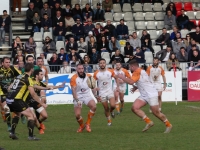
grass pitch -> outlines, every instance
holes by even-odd
[[[180,102],[177,106],[173,103],[163,103],[162,111],[166,115],[173,125],[172,133],[164,134],[165,125],[151,114],[148,111],[149,107],[147,106],[143,109],[150,118],[154,121],[155,125],[145,133],[141,132],[145,125],[143,121],[130,111],[132,103],[126,103],[125,106],[124,111],[114,119],[111,127],[107,126],[107,121],[103,112],[103,108],[99,103],[97,106],[97,111],[91,123],[92,132],[88,134],[85,130],[83,133],[76,133],[78,126],[73,113],[73,105],[62,105],[48,106],[47,110],[49,115],[47,122],[45,122],[46,128],[44,135],[39,135],[37,129],[35,129],[35,135],[41,139],[41,141],[27,141],[27,126],[19,122],[16,132],[20,140],[14,141],[8,138],[8,133],[6,130],[6,124],[2,122],[0,124],[0,146],[4,147],[7,150],[199,150],[200,148],[200,103],[192,102]],[[85,105],[82,112],[84,120],[86,122],[88,109]]]

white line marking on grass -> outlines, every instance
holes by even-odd
[[[195,109],[199,109],[200,111],[200,107],[194,106],[185,106],[187,107]]]

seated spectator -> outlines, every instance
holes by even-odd
[[[164,62],[168,61],[170,57],[168,57],[172,54],[170,53],[174,53],[172,51],[172,47],[168,45],[167,48],[160,51],[156,53],[156,57],[159,58],[159,61]]]
[[[104,0],[102,3],[102,9],[106,12],[112,12],[113,8],[113,4],[112,0]]]
[[[100,23],[96,23],[96,27],[94,29],[94,34],[97,38],[98,36],[101,32],[101,31],[103,28]],[[97,41],[98,41],[98,40],[97,39]]]
[[[14,58],[13,63],[16,63],[17,61],[17,63],[21,61],[25,62],[25,57],[22,52],[22,50],[18,50],[16,56]]]
[[[182,29],[186,28],[190,31],[194,25],[195,24],[191,24],[193,23],[189,21],[189,18],[186,14],[185,16],[185,12],[183,8],[181,11],[181,15],[178,16],[176,20],[178,25],[180,29]]]
[[[179,33],[176,33],[176,37],[175,37],[174,41],[177,42],[177,39],[181,38],[181,33],[177,32]]]
[[[116,28],[117,35],[119,40],[125,39],[125,41],[128,37],[128,28],[124,23],[124,19],[121,19],[120,22],[119,26],[118,24]]]
[[[172,55],[171,53],[169,59],[166,63],[168,71],[170,71],[174,69],[174,67],[177,69],[182,70],[180,68],[180,64],[177,58],[176,59],[176,54],[172,53]]]
[[[63,64],[64,60],[65,61],[69,62],[69,58],[67,52],[66,54],[64,48],[61,48],[60,51],[59,55],[58,53],[59,64]]]
[[[49,5],[51,9],[54,8],[55,8],[55,4],[57,3],[61,4],[61,0],[48,0]]]
[[[176,54],[180,53],[179,52],[181,47],[187,48],[186,47],[184,43],[183,43],[181,38],[179,38],[178,37],[177,42],[172,42],[172,44],[173,52]]]
[[[71,67],[71,73],[75,72],[76,70],[77,63],[78,65],[80,63],[76,56],[74,54],[71,59],[69,64]]]
[[[64,26],[63,27],[63,22],[61,22],[60,21],[59,26],[56,27],[54,33],[55,38],[55,42],[59,41],[63,41],[65,44],[65,38],[66,30]]]
[[[19,0],[13,0],[12,6],[13,8],[13,13],[16,14],[16,6],[18,9],[18,14],[21,14],[21,2],[23,1]]]
[[[187,62],[188,60],[188,54],[185,49],[184,47],[181,47],[179,52],[177,54],[177,58],[179,62]]]
[[[21,41],[20,37],[18,36],[17,36],[14,41],[12,45],[12,58],[14,58],[17,53],[18,50],[20,50],[24,51],[24,45]]]
[[[55,53],[53,53],[52,58],[51,56],[50,60],[47,60],[49,65],[50,65],[50,71],[53,72],[58,72],[60,67],[59,66],[59,62],[58,55]]]
[[[82,9],[82,13],[84,21],[86,21],[87,22],[89,18],[91,21],[92,21],[94,13],[92,9],[93,8],[91,8],[89,3],[88,3],[84,6],[86,7]]]
[[[176,26],[174,26],[173,29],[173,31],[170,36],[170,40],[174,40],[175,42],[176,38],[177,33],[181,33],[178,31],[178,27]]]
[[[39,15],[40,10],[39,12],[39,9],[34,7],[34,3],[30,2],[29,4],[29,8],[26,12],[25,27],[25,31],[28,31],[28,26],[31,22],[32,25],[33,21],[33,17],[36,11]]]
[[[93,36],[92,37],[91,35],[90,40],[88,43],[88,49],[87,54],[90,55],[92,54],[92,48],[98,49],[97,48],[97,44]]]
[[[72,32],[74,35],[74,37],[76,41],[80,39],[80,37],[83,37],[84,35],[84,28],[80,21],[80,19],[76,19],[76,24],[74,24],[72,28]]]
[[[101,54],[94,48],[92,48],[92,54],[90,56],[90,63],[93,64],[98,64],[99,61],[101,57]]]
[[[164,24],[166,29],[170,30],[171,29],[175,26],[176,26],[176,15],[175,17],[169,9],[167,12],[167,15],[165,15],[164,20]]]
[[[145,58],[144,51],[140,49],[142,48],[138,47],[136,48],[136,52],[134,56],[135,58],[134,59],[139,63],[145,63],[146,62]]]
[[[92,31],[89,31],[88,34],[88,36],[86,36],[85,41],[87,44],[90,40],[90,39],[92,36],[94,37],[95,41],[97,41],[95,36],[93,36],[93,31],[92,33]]]
[[[191,60],[193,56],[193,51],[198,51],[198,56],[200,52],[196,47],[196,45],[192,45],[191,49],[188,51],[188,61],[192,61]]]
[[[200,52],[197,50],[193,50],[192,53],[191,58],[189,58],[189,61],[192,62],[199,62],[200,60]]]
[[[200,50],[196,43],[196,41],[192,39],[189,46],[186,48],[188,53],[189,53],[189,52],[192,48],[193,47],[198,50]]]
[[[65,7],[62,11],[62,16],[72,16],[72,12],[70,4],[66,4],[66,9]]]
[[[65,20],[65,24],[66,30],[67,32],[71,32],[72,30],[72,28],[75,23],[74,19],[72,18],[70,14],[67,14]]]
[[[72,49],[70,54],[67,56],[69,57],[69,61],[71,61],[73,56],[77,56],[76,57],[79,62],[82,62],[82,58],[81,57],[76,51]]]
[[[84,26],[84,34],[87,35],[88,35],[89,31],[92,31],[93,32],[95,28],[94,24],[92,24],[92,20],[90,18],[86,21],[88,22],[87,25]]]
[[[184,43],[186,46],[187,48],[191,43],[191,39],[190,34],[187,34],[185,39],[183,39]]]
[[[124,54],[125,58],[130,58],[130,56],[133,56],[133,48],[128,41],[127,43],[126,41],[126,46],[124,48]]]
[[[115,30],[115,26],[112,24],[110,20],[107,20],[107,23],[105,27],[104,26],[105,36],[108,37],[110,39],[111,36],[115,36],[116,34]]]
[[[55,53],[57,51],[56,48],[55,42],[48,36],[47,36],[44,41],[43,44],[44,44],[42,50],[43,48],[43,50],[45,54],[45,55],[49,53]]]
[[[141,47],[142,47],[142,49],[144,52],[149,51],[151,51],[153,55],[154,53],[154,49],[152,47],[152,41],[148,38],[147,37],[144,41],[144,42]]]
[[[145,29],[144,31],[143,29],[142,34],[140,41],[141,39],[141,45],[144,45],[145,43],[145,39],[147,39],[151,40],[150,35]]]
[[[49,7],[48,3],[46,1],[43,5],[43,8],[41,10],[41,17],[45,16],[43,15],[46,14],[47,14],[48,17],[51,18],[51,9]]]
[[[101,42],[102,37],[104,37],[109,41],[109,37],[106,37],[107,36],[103,33],[105,33],[104,29],[101,29],[100,32],[100,34],[98,34],[97,39],[97,44],[100,44]]]
[[[71,73],[71,68],[68,63],[68,61],[64,60],[62,64],[64,66],[62,67],[61,67],[59,71],[57,72],[61,74]]]
[[[45,53],[40,53],[40,57],[43,59],[44,65],[48,65],[47,59],[45,57]]]
[[[44,34],[42,33],[47,32],[51,32],[52,35],[52,21],[50,17],[49,19],[49,16],[45,13],[44,12],[43,17],[41,23],[41,30],[40,30],[42,34],[43,37]]]
[[[135,51],[137,47],[141,47],[141,40],[137,37],[137,33],[135,32],[133,32],[132,37],[133,38],[129,39],[129,42],[131,46],[132,46],[134,51]]]
[[[125,63],[124,60],[124,56],[121,54],[119,49],[118,48],[115,52],[115,53],[111,58],[110,63],[112,64],[116,64],[116,62]]]
[[[75,4],[75,6],[72,10],[73,19],[75,20],[79,19],[81,23],[82,21],[82,11],[80,7],[80,4]]]
[[[98,51],[103,52],[110,52],[109,47],[109,42],[108,42],[106,37],[104,35],[101,39],[100,43],[98,45]]]
[[[18,64],[18,70],[22,72],[23,67],[24,69],[24,64],[26,64],[22,61],[19,61]]]
[[[36,42],[35,44],[33,37],[28,38],[30,39],[25,43],[25,55],[28,54],[34,54],[35,55]]]
[[[200,27],[198,26],[197,25],[196,30],[195,32],[191,32],[190,34],[191,38],[197,42],[197,44],[200,44]]]
[[[90,59],[88,55],[85,55],[83,59],[84,63],[84,71],[87,73],[92,73],[92,67],[88,64],[90,64]]]
[[[134,55],[130,55],[129,58],[129,60],[125,63],[128,63],[133,60],[135,60],[135,56]],[[127,69],[129,69],[129,66],[127,66]]]
[[[5,44],[5,33],[9,33],[10,26],[11,22],[11,19],[9,15],[8,16],[6,9],[5,11],[4,9],[3,14],[4,15],[0,16],[0,45],[3,44]]]
[[[59,23],[62,22],[64,27],[65,23],[65,21],[64,17],[61,16],[61,11],[57,11],[56,14],[55,18],[54,16],[52,17],[54,17],[52,25],[53,26],[53,30],[55,30],[56,27],[59,26]]]
[[[121,47],[119,41],[117,40],[116,39],[114,36],[112,36],[110,41],[109,42],[109,48],[111,52],[115,51],[117,49],[121,50]]]
[[[51,9],[51,16],[53,17],[57,15],[57,11],[59,11],[62,17],[64,17],[64,14],[62,14],[62,10],[63,12],[62,8],[61,8],[59,3],[57,1],[55,4],[55,7]]]
[[[156,45],[160,45],[161,49],[163,49],[163,45],[170,45],[170,35],[171,34],[167,33],[167,29],[165,28],[162,29],[162,33],[156,40]]]
[[[78,46],[77,41],[76,43],[73,37],[70,37],[70,39],[68,43],[66,45],[66,52],[71,52],[71,50],[75,50],[76,52],[78,50]]]
[[[104,16],[104,12],[101,8],[101,3],[97,3],[97,8],[92,10],[94,11],[94,20],[97,21],[104,21],[105,20]]]
[[[167,5],[166,10],[166,16],[169,10],[170,10],[175,17],[177,13],[177,12],[175,4],[172,2],[171,2]]]
[[[39,14],[36,12],[35,12],[32,20],[33,22],[33,27],[32,25],[33,32],[40,32],[40,29],[41,23]]]
[[[34,6],[40,10],[43,8],[43,1],[41,0],[30,0],[30,2],[34,3]]]
[[[83,37],[81,37],[79,42],[78,43],[78,53],[87,53],[87,52],[88,47],[87,49],[87,43],[85,42]]]

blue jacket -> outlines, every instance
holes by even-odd
[[[59,65],[60,64],[64,63],[62,62],[66,60],[69,64],[69,57],[67,53],[64,53],[63,56],[60,52],[58,55],[58,58],[60,61]],[[62,60],[60,60],[60,58],[62,55]]]
[[[64,26],[60,27],[62,26],[57,26],[54,31],[54,35],[57,36],[59,36],[59,32],[62,31],[62,32],[61,36],[65,36],[66,32],[66,28]]]
[[[94,24],[88,25],[88,24],[84,26],[84,31],[85,35],[88,35],[88,32],[90,31],[94,32],[93,31],[92,29],[96,29],[95,28]]]
[[[176,35],[173,31],[170,36],[170,40],[176,40]],[[178,33],[182,34],[179,32],[178,32]]]
[[[76,24],[74,25],[73,25],[72,29],[72,33],[76,35],[84,35],[84,29],[82,24],[79,25],[81,26],[77,26]]]
[[[128,27],[126,25],[122,25],[120,24],[116,26],[118,27],[116,29],[117,35],[128,35]]]
[[[46,20],[43,18],[42,17],[41,23],[41,27],[46,27],[51,28],[52,26],[52,22],[51,18],[48,18],[48,20]]]
[[[135,60],[139,63],[145,63],[146,62],[144,52],[142,49],[140,52],[135,54],[137,56],[141,56],[141,58],[139,58],[135,57]]]

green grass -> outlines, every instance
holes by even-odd
[[[8,132],[6,132],[6,123],[0,123],[0,146],[4,147],[7,150],[79,150],[200,150],[200,126],[199,128],[200,121],[200,104],[195,102],[180,102],[177,106],[173,103],[163,103],[163,108],[162,110],[166,115],[173,125],[172,133],[164,135],[165,125],[151,114],[148,111],[148,106],[143,109],[149,117],[154,121],[155,125],[150,130],[143,134],[141,131],[145,125],[143,121],[130,111],[132,103],[126,103],[124,111],[114,119],[111,127],[107,127],[107,121],[104,115],[102,106],[98,103],[97,107],[97,111],[92,121],[91,128],[92,126],[92,132],[88,134],[85,130],[83,133],[76,133],[78,126],[73,113],[73,105],[63,105],[49,106],[47,109],[49,117],[46,123],[45,121],[46,129],[44,135],[39,135],[37,129],[35,129],[35,133],[42,141],[27,141],[27,126],[19,122],[16,132],[18,133],[19,140],[14,141],[8,138]],[[85,122],[87,116],[88,108],[84,106],[82,112]],[[189,106],[194,106],[197,108],[193,108]]]

